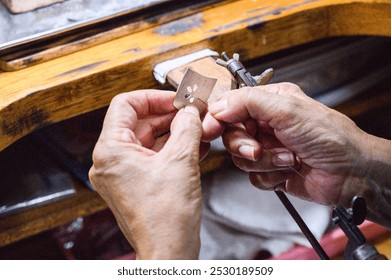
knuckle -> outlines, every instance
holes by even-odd
[[[301,90],[299,86],[293,83],[289,82],[282,82],[281,84],[280,82],[281,89],[286,91],[290,90],[295,91]]]
[[[237,156],[232,156],[233,163],[240,169],[246,172],[257,171],[259,169],[254,166],[254,162],[251,161]]]
[[[249,174],[249,178],[252,185],[257,188],[264,190],[272,190],[274,189],[285,182],[285,180],[274,180],[277,178],[271,178],[269,177],[269,173],[265,172],[266,173],[255,172],[253,172]]]
[[[249,174],[249,179],[251,184],[255,187],[260,189],[264,189],[264,185],[262,179],[262,174],[256,172],[252,172],[250,173]]]
[[[188,139],[184,141],[186,141],[189,139],[200,139],[202,132],[202,126],[200,118],[191,114],[182,114],[180,118],[175,118],[173,123],[172,126],[174,126],[176,135],[179,135],[179,138],[183,138]]]
[[[93,166],[97,169],[105,168],[108,162],[112,161],[113,156],[114,157],[113,153],[111,153],[109,148],[105,147],[107,146],[103,144],[98,141],[98,142],[95,147],[92,154],[92,158]]]
[[[121,93],[117,95],[112,98],[111,103],[112,104],[116,104],[116,103],[120,104],[126,102],[126,93]]]
[[[242,92],[244,93],[246,98],[245,99],[247,103],[252,103],[254,98],[257,99],[261,93],[262,93],[260,89],[256,87],[246,87],[244,91]]]
[[[95,179],[97,176],[96,170],[94,166],[94,164],[90,169],[88,173],[88,177],[90,181],[94,186],[95,184]]]

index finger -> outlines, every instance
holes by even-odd
[[[129,121],[134,123],[134,118],[140,119],[149,115],[157,115],[170,113],[176,110],[172,103],[175,96],[175,92],[158,90],[139,90],[120,94],[114,97],[110,104],[106,117],[107,121],[114,125],[121,121],[128,123]],[[132,124],[130,128],[134,128]]]
[[[123,136],[131,133],[129,132],[135,130],[138,120],[150,115],[163,115],[168,114],[176,110],[172,103],[175,96],[175,92],[158,90],[140,90],[119,94],[113,98],[107,111],[103,125],[102,133],[106,135],[110,133],[118,134]]]
[[[293,95],[289,95],[281,96],[281,94],[272,93],[257,87],[246,87],[238,90],[231,91],[226,93],[224,98],[214,103],[209,105],[209,111],[217,120],[229,123],[243,122],[249,119],[252,119],[268,123],[273,129],[283,129],[292,126],[294,121],[298,121],[296,117],[299,110],[300,111],[305,112],[305,108],[304,104],[306,101]]]
[[[294,126],[317,115],[319,109],[326,108],[324,105],[302,94],[294,93],[295,86],[290,88],[291,92],[287,93],[280,91],[284,88],[280,85],[276,84],[274,88],[274,92],[266,91],[263,89],[271,89],[273,85],[258,87],[246,87],[236,90],[226,92],[224,98],[214,103],[209,105],[209,111],[213,117],[220,121],[231,123],[241,122],[252,119],[266,123],[275,130],[283,130]]]

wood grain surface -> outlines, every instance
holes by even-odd
[[[229,2],[233,0],[208,0],[199,2],[185,1],[173,1],[169,3],[158,3],[152,6],[146,6],[142,8],[131,9],[111,17],[108,17],[104,20],[94,20],[84,23],[76,23],[67,27],[64,26],[64,30],[53,32],[48,30],[45,35],[38,35],[32,39],[25,39],[26,43],[21,42],[18,47],[6,48],[0,51],[0,70],[9,71],[13,71],[21,69],[69,54],[125,36],[149,28],[167,23],[183,17],[202,12],[203,10],[212,8],[218,2]]]

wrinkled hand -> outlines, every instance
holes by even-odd
[[[201,198],[199,162],[199,152],[201,132],[201,123],[198,111],[193,107],[186,107],[177,113],[172,104],[175,92],[149,90],[126,93],[116,96],[111,103],[104,122],[102,131],[93,154],[93,165],[90,171],[90,178],[92,183],[114,214],[121,229],[136,251],[138,259],[194,259],[198,257],[200,242],[199,237],[201,213]]]
[[[223,140],[227,149],[233,156],[233,160],[238,167],[248,172],[253,185],[262,189],[274,189],[281,190],[302,198],[324,204],[332,205],[340,203],[346,204],[352,197],[344,194],[348,188],[352,188],[357,182],[357,177],[364,176],[366,168],[357,162],[358,156],[363,154],[361,141],[368,138],[349,118],[335,111],[306,96],[299,87],[288,83],[280,83],[253,88],[247,87],[226,93],[218,102],[210,104],[208,118],[204,123],[204,137],[211,139],[216,137],[215,131],[220,131],[224,123],[231,123],[224,129]],[[296,156],[301,162],[299,173],[294,170]]]

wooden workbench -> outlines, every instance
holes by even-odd
[[[0,152],[20,138],[40,128],[108,105],[113,96],[121,92],[145,88],[158,88],[162,86],[153,78],[152,71],[157,63],[199,50],[209,48],[218,51],[239,52],[243,60],[250,60],[279,50],[328,37],[348,35],[374,35],[391,36],[391,1],[381,0],[338,1],[322,0],[279,0],[271,2],[265,0],[253,1],[240,0],[224,2],[220,5],[215,5],[210,8],[167,23],[149,27],[116,39],[72,53],[13,72],[0,71]],[[88,215],[106,207],[102,200],[94,193],[86,189],[78,187],[78,193],[75,197],[50,205],[0,219],[0,247],[33,234],[52,228],[81,216]],[[364,98],[350,103],[349,106],[341,107],[341,111],[351,116],[367,109],[361,107],[369,100]],[[391,102],[390,94],[386,91],[380,95],[378,102],[371,100],[373,108]]]

